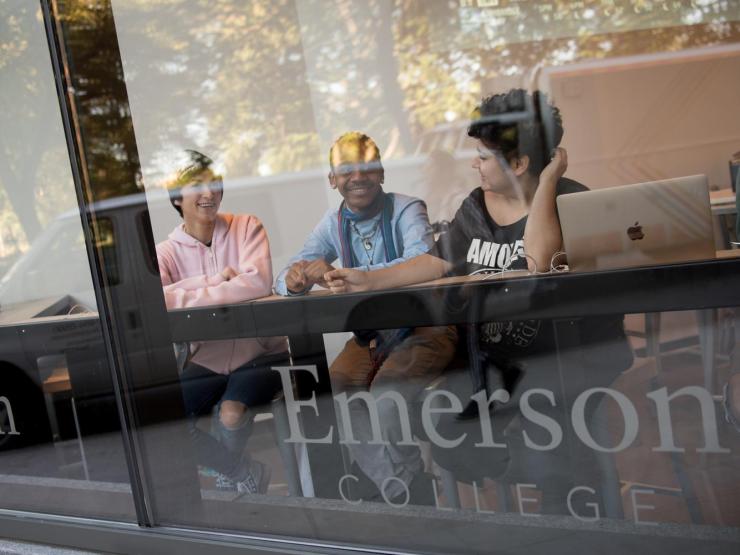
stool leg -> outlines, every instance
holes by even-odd
[[[287,414],[285,407],[283,397],[272,402],[272,408],[276,439],[285,471],[290,496],[303,497],[303,490],[301,484],[300,475],[295,453],[294,446],[286,441],[290,436],[290,432]]]
[[[704,386],[710,394],[713,394],[714,388],[714,370],[715,348],[715,326],[717,314],[716,309],[696,310],[696,312],[701,350],[702,365],[704,374]]]
[[[605,516],[614,519],[624,519],[624,514],[621,495],[621,485],[618,471],[614,457],[611,453],[598,452],[595,457],[600,470],[601,485]],[[596,410],[594,420],[597,424],[593,428],[594,440],[601,445],[606,445],[610,443],[609,433],[606,424],[608,419],[603,399]]]
[[[90,481],[89,471],[83,442],[76,408],[75,398],[73,396],[71,399],[71,404],[73,416],[79,449],[80,453],[84,476],[86,481]]]
[[[499,512],[511,512],[513,505],[513,500],[509,485],[508,483],[496,480],[496,486],[497,496],[499,500]]]
[[[653,358],[655,366],[655,375],[661,374],[662,366],[660,340],[660,335],[661,313],[645,313],[645,329],[646,349],[648,356]]]
[[[449,507],[459,509],[461,506],[457,482],[453,473],[446,469],[440,468],[440,475],[442,483],[442,488]]]
[[[52,441],[59,441],[61,437],[60,434],[56,412],[52,394],[44,391],[44,398],[52,434]]]

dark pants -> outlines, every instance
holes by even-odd
[[[597,453],[583,445],[573,432],[571,417],[573,402],[582,392],[594,387],[609,387],[631,363],[632,356],[623,334],[618,328],[612,337],[585,344],[559,336],[551,342],[559,347],[516,360],[524,372],[508,403],[495,403],[492,419],[495,441],[507,447],[488,447],[474,446],[482,440],[480,419],[461,421],[450,415],[443,415],[437,427],[443,437],[456,438],[465,434],[465,441],[453,449],[444,449],[433,444],[432,452],[436,462],[442,467],[452,471],[460,481],[480,483],[485,477],[513,482],[535,483],[542,494],[541,513],[568,514],[566,503],[568,493],[574,485],[583,485],[599,491],[603,480],[601,464]],[[533,395],[527,404],[538,413],[557,423],[564,435],[556,446],[543,450],[534,449],[525,445],[523,437],[540,446],[548,445],[553,438],[548,430],[530,418],[523,418],[520,409],[520,397],[532,388],[551,393],[553,403],[540,393]],[[473,392],[467,368],[447,371],[447,381],[442,387],[451,390],[465,402]],[[594,394],[585,408],[584,419],[592,435],[606,435],[603,411],[597,410],[604,395]],[[490,368],[489,379],[492,391],[498,388],[496,368]],[[505,431],[516,419],[517,429]],[[549,321],[542,324],[552,326]]]
[[[197,462],[230,477],[238,476],[242,461],[242,451],[251,432],[251,423],[256,407],[270,403],[281,387],[280,374],[271,370],[271,366],[284,365],[288,360],[288,353],[259,357],[240,367],[227,375],[219,374],[194,363],[188,363],[181,374],[181,382],[186,412],[190,420],[190,432],[196,452]],[[221,441],[217,440],[214,436],[199,429],[196,425],[197,418],[211,413],[214,407],[225,400],[236,401],[248,406],[248,413],[242,426],[235,430],[228,430],[221,426]]]

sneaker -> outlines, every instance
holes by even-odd
[[[236,491],[236,486],[233,480],[212,468],[198,465],[198,471],[199,481],[201,489],[225,491]]]
[[[266,493],[269,485],[271,472],[270,468],[263,463],[253,459],[246,464],[242,480],[236,481],[236,489],[241,494],[253,494],[257,493],[262,494]]]
[[[227,476],[221,473],[217,473],[215,483],[216,489],[220,491],[237,491],[237,487],[235,482]]]
[[[237,487],[235,481],[228,476],[219,472],[212,468],[199,466],[198,471],[200,486],[202,489],[213,490],[224,492],[237,492]]]

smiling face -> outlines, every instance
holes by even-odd
[[[380,162],[364,164],[342,164],[336,167],[330,176],[330,184],[337,189],[344,199],[347,207],[354,212],[363,211],[372,205],[378,195],[382,190],[381,185],[383,181],[384,172]]]
[[[205,170],[194,176],[191,181],[180,189],[182,198],[175,202],[181,209],[186,226],[199,224],[206,225],[215,221],[222,197],[222,184],[221,179],[217,177],[209,170]]]
[[[329,175],[330,186],[338,190],[344,199],[347,207],[354,212],[360,212],[372,206],[378,195],[382,190],[382,185],[384,178],[384,172],[377,147],[370,137],[356,133],[351,133],[343,136],[335,143],[330,152],[330,161],[332,169]]]

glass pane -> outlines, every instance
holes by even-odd
[[[738,147],[739,8],[733,2],[464,2],[292,0],[206,3],[111,1],[130,112],[120,127],[133,126],[161,280],[141,297],[165,301],[180,372],[179,381],[193,456],[191,513],[159,510],[156,522],[403,550],[484,553],[536,544],[561,553],[618,542],[659,551],[737,547],[737,435],[723,424],[722,389],[734,376],[737,292],[731,280],[738,268],[728,162]],[[68,15],[86,22],[92,6]],[[330,266],[356,269],[326,276]],[[82,125],[92,139],[100,130]]]
[[[98,317],[90,270],[41,12],[36,4],[19,2],[0,2],[0,101],[5,108],[0,115],[0,323],[0,505],[4,508],[132,521],[135,517],[112,382]]]

